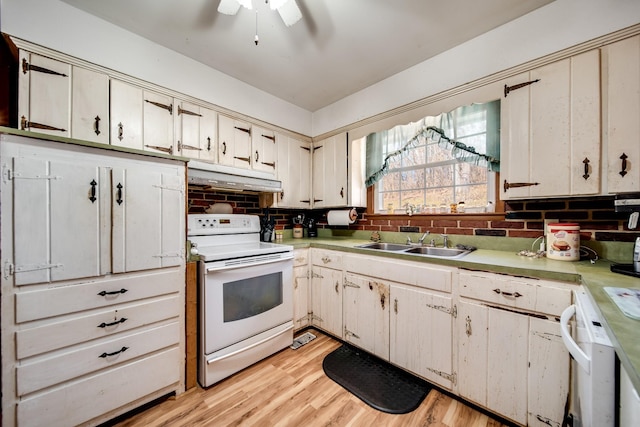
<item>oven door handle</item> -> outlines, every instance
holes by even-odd
[[[206,360],[207,365],[217,362],[221,361],[228,358],[239,354],[261,345],[275,338],[288,332],[294,328],[293,323],[284,330],[270,336],[248,346],[225,355],[215,358]]]
[[[584,371],[588,374],[590,374],[590,370],[591,360],[583,350],[579,346],[572,337],[568,327],[569,321],[574,315],[576,312],[576,305],[570,305],[562,312],[560,321],[561,333],[562,339],[568,351]]]
[[[293,254],[284,257],[274,258],[275,259],[258,260],[251,262],[235,264],[226,266],[212,267],[207,267],[206,272],[218,271],[257,266],[262,265],[274,263],[286,261],[293,259]]]

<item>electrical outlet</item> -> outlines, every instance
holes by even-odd
[[[548,224],[551,223],[557,223],[560,221],[557,219],[544,219],[544,236],[546,237],[548,233]]]

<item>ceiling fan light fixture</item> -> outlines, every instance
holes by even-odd
[[[289,27],[293,25],[297,22],[302,18],[302,14],[295,1],[296,0],[285,0],[277,9],[277,10],[286,26]]]
[[[218,12],[227,15],[236,15],[241,5],[237,0],[220,0],[218,8]]]
[[[269,4],[271,10],[276,10],[278,9],[290,0],[268,0]]]

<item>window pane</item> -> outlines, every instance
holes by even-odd
[[[434,163],[453,160],[453,156],[449,150],[442,149],[439,145],[434,143],[427,146],[427,163]]]
[[[464,201],[466,207],[481,207],[486,206],[488,198],[487,189],[486,183],[481,185],[477,185],[463,186],[456,187],[456,202]]]
[[[423,146],[418,146],[409,150],[403,154],[403,161],[402,163],[403,167],[410,167],[418,165],[423,165],[426,161],[426,146],[422,145]]]
[[[391,172],[386,175],[380,180],[378,185],[380,186],[381,190],[386,192],[389,191],[396,191],[400,190],[401,172]]]
[[[390,204],[393,211],[395,209],[400,209],[400,192],[385,192],[380,194],[381,198],[381,210],[388,210]],[[387,213],[392,213],[391,211]]]
[[[405,190],[416,188],[424,188],[425,184],[425,169],[419,169],[415,170],[406,171],[402,172],[402,181],[401,186],[403,190],[407,189]]]
[[[453,186],[453,165],[447,165],[443,166],[430,168],[426,170],[426,181],[427,187],[432,187]]]
[[[448,205],[454,202],[454,190],[453,187],[443,188],[426,189],[426,205],[434,205],[439,208],[443,204]]]
[[[476,166],[472,164],[468,163],[458,163],[455,168],[456,172],[456,183],[459,185],[487,183],[487,174],[488,172],[486,168]]]

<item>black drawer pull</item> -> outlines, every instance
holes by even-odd
[[[123,323],[128,319],[123,317],[123,318],[120,319],[110,323],[106,323],[104,322],[97,326],[100,328],[103,328],[116,325],[122,323]]]
[[[127,292],[128,290],[123,288],[117,291],[104,291],[104,290],[98,293],[97,295],[102,296],[111,295],[122,294]]]
[[[124,346],[119,350],[111,353],[107,353],[105,352],[100,355],[99,358],[105,358],[116,355],[122,353],[128,349],[128,347]]]
[[[517,298],[523,296],[523,295],[518,292],[512,293],[514,292],[506,292],[502,291],[498,288],[492,290],[495,291],[493,292],[506,296],[513,297]]]

